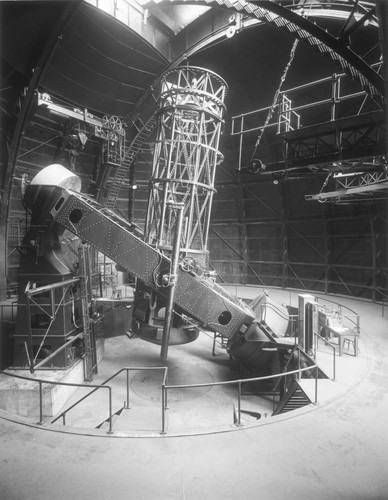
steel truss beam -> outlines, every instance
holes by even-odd
[[[291,132],[282,136],[285,144],[285,160],[290,167],[309,165],[323,165],[332,161],[350,160],[350,159],[381,155],[385,153],[386,145],[385,139],[386,127],[384,122],[385,114],[380,111],[341,119],[331,122],[327,122]]]
[[[330,201],[339,203],[343,199],[349,200],[348,199],[355,195],[366,195],[371,194],[377,191],[388,189],[388,179],[386,171],[374,171],[376,172],[361,173],[363,174],[333,175],[336,182],[336,189],[329,192],[323,192],[313,195],[305,195],[305,199],[308,201],[314,201],[325,202]]]

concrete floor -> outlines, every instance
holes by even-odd
[[[342,298],[337,300],[357,311],[361,317],[362,340],[360,358],[343,357],[341,366],[353,365],[351,382],[344,376],[338,381],[337,392],[314,408],[256,424],[249,423],[238,431],[229,431],[230,424],[213,419],[214,433],[209,428],[199,429],[197,423],[207,419],[194,419],[196,427],[189,436],[175,436],[183,430],[178,426],[165,436],[138,438],[101,435],[85,435],[54,430],[15,422],[4,412],[0,412],[0,500],[97,499],[237,499],[291,500],[296,499],[388,499],[388,433],[386,421],[388,410],[388,362],[385,354],[388,350],[388,321],[383,316],[381,306]],[[171,363],[183,348],[189,353],[188,365],[199,366],[203,379],[214,378],[214,371],[203,364],[212,354],[207,350],[202,357],[195,343],[170,349]],[[174,403],[187,407],[201,407],[206,411],[211,403],[224,408],[224,400],[207,394],[189,398],[176,396]],[[134,378],[131,384],[136,400],[149,404],[152,399],[139,378]],[[224,354],[219,350],[213,364],[225,372]],[[288,303],[290,295],[280,291],[271,291],[271,297]],[[140,362],[158,355],[158,348],[152,345]],[[126,357],[125,353],[117,344],[114,358]],[[250,289],[238,292],[247,295],[258,291]],[[101,369],[98,376],[104,377],[106,367]],[[112,362],[107,355],[106,365]]]

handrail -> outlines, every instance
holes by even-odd
[[[333,376],[332,380],[334,381],[336,378],[336,346],[320,335],[316,332],[314,332],[314,334],[317,338],[317,342],[315,344],[315,351],[314,355],[316,360],[317,345],[318,339],[318,338],[322,339],[325,343],[331,347],[333,351]]]
[[[345,73],[335,73],[328,77],[279,92],[278,101],[273,110],[277,113],[267,124],[262,115],[269,107],[254,110],[231,117],[231,135],[239,137],[239,147],[238,170],[242,169],[243,151],[245,137],[257,131],[263,132],[265,128],[277,127],[277,135],[325,123],[335,123],[339,118],[347,119],[360,115],[368,96],[367,90],[352,93],[342,89],[341,83]],[[327,89],[327,97],[310,103],[305,97],[305,89],[323,85],[323,90]],[[358,112],[350,110],[345,112],[340,106],[341,102],[353,100],[358,108]],[[313,112],[319,108],[319,114]],[[302,124],[302,116],[305,123]]]
[[[266,321],[266,316],[265,309],[267,308],[271,310],[277,314],[280,317],[285,320],[288,320],[290,325],[291,325],[291,333],[295,333],[296,329],[295,326],[297,323],[298,319],[298,315],[287,314],[287,316],[281,311],[277,308],[272,303],[266,302],[266,303],[261,305],[261,321],[267,324]],[[295,344],[297,343],[296,340],[296,336],[294,335],[290,335],[286,338],[295,338]]]
[[[167,369],[167,367],[125,367],[122,368],[107,379],[100,385],[74,403],[54,419],[51,423],[54,423],[62,417],[63,421],[63,425],[65,425],[65,420],[67,413],[84,400],[95,392],[101,387],[109,387],[111,390],[111,387],[105,385],[116,377],[123,372],[126,371],[127,377],[126,376],[127,394],[126,404],[125,408],[129,409],[129,371],[140,370],[164,370],[164,375],[163,380],[165,380]],[[108,434],[113,433],[112,428],[112,415],[111,400],[110,403],[109,429]],[[162,433],[164,429],[164,415],[162,410]],[[93,387],[91,384],[89,387]]]
[[[282,307],[279,303],[279,309],[273,304],[268,302],[265,302],[267,303],[261,305],[262,313],[262,318],[265,322],[265,308],[267,308],[273,311],[279,315],[282,319],[289,319],[290,315],[289,314],[285,315],[281,310],[278,310]],[[263,315],[263,311],[264,309],[264,313]]]
[[[300,85],[282,90],[280,94],[284,95],[288,95],[292,93],[297,92],[303,91],[312,87],[328,83],[328,84],[332,84],[334,79],[336,78],[340,80],[347,77],[346,73],[336,73],[326,77],[317,80],[308,82]],[[271,106],[261,108],[257,109],[244,113],[232,116],[232,125],[234,120],[239,119],[256,114],[269,110]],[[342,95],[340,99],[349,99],[364,96],[368,94],[364,91],[360,91],[352,93]],[[324,100],[310,103],[312,106],[322,104],[328,104],[332,102],[332,98],[329,98]],[[294,107],[286,111],[293,111],[304,108],[304,106],[300,106],[298,107]],[[371,67],[375,67],[382,66],[380,62],[371,65]],[[242,133],[245,131],[236,132],[232,131],[232,135]]]
[[[318,393],[318,365],[314,364],[314,365],[296,370],[293,371],[266,376],[235,380],[196,384],[168,385],[167,386],[163,380],[162,387],[162,399],[165,403],[164,412],[167,408],[167,401],[168,399],[167,394],[169,389],[182,389],[202,387],[211,387],[221,385],[229,385],[238,384],[238,410],[237,425],[241,425],[241,387],[243,383],[267,380],[300,373],[311,370],[315,368],[315,404],[317,403]]]
[[[380,301],[372,298],[356,296],[350,294],[327,292],[326,293],[322,290],[315,290],[311,288],[303,287],[305,288],[286,287],[279,285],[271,285],[271,289],[292,292],[297,294],[309,292],[313,294],[316,294],[317,298],[321,295],[336,297],[346,300],[358,300],[362,302],[371,303],[380,305]],[[260,290],[269,288],[262,283],[258,284],[250,283],[246,284],[240,283],[231,283],[223,282],[222,285],[227,288],[234,289],[234,293],[237,297],[239,287],[254,288]],[[363,291],[376,292],[383,295],[388,298],[388,295],[385,294],[386,290],[375,286],[356,284],[356,285],[361,287]],[[262,263],[279,264],[279,261],[269,261],[257,260],[249,262]],[[317,279],[313,281],[318,285],[323,285],[327,282],[321,279]],[[339,281],[331,280],[329,284],[338,285],[344,285]],[[370,270],[372,266],[362,266],[361,269]],[[249,223],[255,226],[255,224],[259,225],[263,223],[258,221]],[[351,269],[351,265],[345,265],[340,267],[342,267]],[[323,268],[325,264],[316,264],[318,267]],[[269,275],[268,279],[277,277],[274,275]],[[303,265],[303,262],[298,262],[297,264]],[[213,263],[218,261],[212,258]],[[306,282],[309,282],[313,280],[307,279]],[[231,260],[230,262],[239,262]],[[329,300],[324,298],[320,297],[324,300]],[[339,303],[333,302],[339,305]]]
[[[283,91],[283,93],[289,93],[302,90],[306,90],[305,89],[315,85],[319,85],[323,83],[330,83],[333,79],[333,75],[329,75],[331,76],[326,77],[310,82],[293,87],[288,88]],[[339,79],[346,78],[347,74],[345,72],[341,73],[337,73],[335,74]],[[380,61],[379,62],[371,64],[372,69],[381,65]],[[365,94],[365,91],[361,93]]]
[[[285,371],[290,363],[292,359],[294,352],[297,351],[298,353],[298,367],[300,367],[300,349],[298,345],[296,344],[293,348],[291,352],[288,360],[285,366],[283,371]],[[281,380],[280,377],[273,389],[273,397],[274,399],[274,394]]]
[[[359,313],[357,313],[347,306],[338,303],[325,298],[316,297],[317,299],[317,303],[325,301],[335,305],[338,306],[339,313],[341,317],[349,321],[354,324],[354,327],[356,330],[357,335],[360,335],[360,318],[358,314]],[[342,314],[342,309],[345,309],[354,315],[356,319],[354,320],[351,316],[345,315]]]
[[[53,381],[41,379],[37,379],[19,375],[8,373],[6,371],[0,370],[0,374],[33,382],[39,383],[39,420],[38,425],[43,425],[43,384],[52,385],[59,385],[77,387],[88,387],[86,388],[94,387],[95,389],[90,393],[85,396],[84,399],[92,393],[101,388],[109,390],[109,418],[110,424],[109,433],[112,433],[112,388],[109,386],[93,384],[84,384],[65,382]],[[57,419],[57,418],[51,422],[54,423]]]
[[[339,306],[340,310],[342,308],[344,308],[348,310],[353,313],[353,314],[358,315],[356,312],[349,307],[329,299],[328,300],[325,296],[324,298],[318,296],[316,297],[318,302],[321,301],[326,301],[336,305]]]
[[[10,321],[16,321],[16,316],[17,308],[21,306],[26,306],[26,304],[18,304],[17,301],[13,301],[10,303],[6,303],[0,304],[0,312],[1,310],[0,316],[0,320],[1,322],[5,321],[4,316],[5,316],[4,311],[4,309],[9,309],[11,310],[11,314]]]
[[[238,385],[238,410],[237,425],[241,425],[241,392],[242,384],[257,381],[261,381],[279,378],[291,375],[297,374],[315,369],[315,397],[314,404],[317,404],[318,394],[318,365],[315,364],[311,366],[290,371],[266,376],[242,379],[238,379],[230,381],[223,381],[197,384],[167,385],[168,367],[124,367],[111,376],[101,384],[83,384],[53,381],[40,379],[33,379],[29,377],[9,373],[0,370],[0,374],[34,382],[39,384],[39,422],[36,424],[43,425],[43,384],[52,385],[58,385],[78,387],[93,388],[93,390],[88,393],[65,410],[50,423],[54,423],[61,418],[65,426],[66,417],[67,413],[80,403],[89,397],[99,389],[108,389],[109,395],[109,427],[108,434],[113,434],[112,411],[112,387],[105,384],[110,381],[123,372],[126,371],[127,396],[125,408],[129,408],[129,371],[140,370],[163,370],[162,387],[162,425],[161,434],[166,434],[166,422],[165,413],[168,408],[168,390],[181,389],[186,389],[200,387],[209,387],[223,385]]]

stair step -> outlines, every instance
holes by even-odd
[[[156,122],[154,114],[145,124],[143,123],[137,134],[125,152],[125,159],[121,162],[115,175],[112,181],[112,184],[108,192],[107,199],[105,205],[111,208],[115,207],[116,200],[123,182],[134,159],[143,146],[145,140],[149,135],[151,131],[155,128]]]
[[[110,426],[109,421],[109,416],[108,418],[95,427],[97,428],[96,429],[104,430],[108,432]],[[112,415],[112,428],[113,428],[119,417],[124,408],[125,407],[121,408]]]
[[[114,431],[149,431],[160,432],[162,423],[162,413],[161,408],[149,407],[134,407],[127,409],[125,407],[117,420],[114,427]]]

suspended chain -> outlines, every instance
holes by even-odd
[[[254,159],[256,151],[259,147],[262,136],[272,117],[274,110],[278,103],[280,93],[284,82],[295,55],[296,48],[299,42],[299,39],[295,39],[291,50],[289,60],[285,68],[282,76],[280,82],[278,89],[276,90],[272,105],[267,115],[264,125],[259,132],[259,134],[256,142],[254,151],[252,157]]]
[[[326,55],[338,66],[354,79],[358,79],[361,86],[380,106],[384,106],[384,81],[373,69],[354,52],[343,43],[316,25],[299,15],[281,6],[268,1],[257,2],[265,8],[256,7],[253,3],[250,8],[257,18],[274,25],[281,29],[286,30],[311,46],[319,50],[321,54]],[[286,14],[288,18],[295,19],[295,23],[283,17],[282,14]],[[302,29],[303,25],[307,29]],[[312,34],[316,33],[317,37]]]
[[[85,354],[84,360],[85,372],[85,380],[90,381],[93,379],[93,371],[94,371],[90,322],[89,309],[91,295],[90,284],[90,268],[88,247],[84,245],[79,251],[80,281],[80,291],[81,297],[82,317],[84,346]]]

